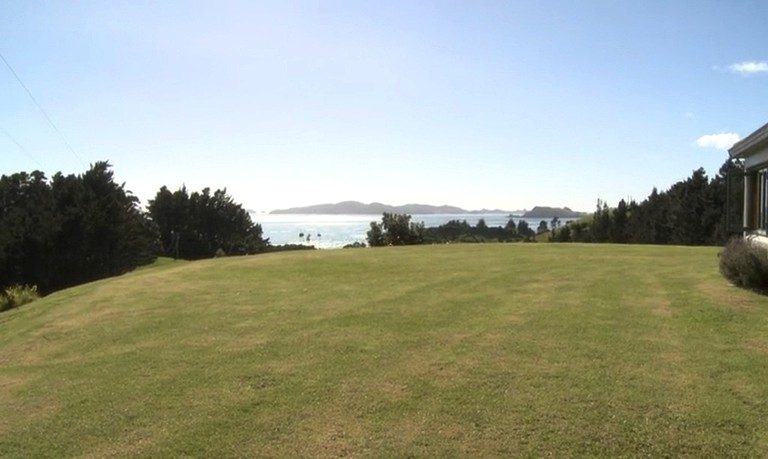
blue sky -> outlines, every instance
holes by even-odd
[[[0,51],[61,133],[54,129],[4,63],[0,61],[0,174],[40,169],[46,172],[82,173],[92,162],[109,159],[119,180],[145,203],[160,187],[227,188],[237,201],[256,211],[346,200],[400,204],[413,202],[515,210],[544,204],[591,211],[599,197],[613,205],[621,198],[644,199],[654,186],[664,190],[702,165],[713,176],[726,158],[728,145],[768,122],[768,54],[765,50],[768,2],[752,1],[438,1],[275,1],[159,1],[29,1],[4,2],[0,8]]]

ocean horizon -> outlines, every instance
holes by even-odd
[[[367,214],[279,214],[251,213],[252,220],[262,226],[263,238],[269,238],[271,245],[298,244],[311,245],[319,249],[337,249],[356,242],[366,242],[366,236],[372,221],[381,222],[381,215]],[[463,214],[418,214],[412,215],[411,221],[415,223],[423,222],[426,227],[436,227],[453,220],[465,220],[471,225],[476,225],[480,219],[484,219],[488,227],[506,226],[511,214],[494,213],[484,214]],[[516,223],[523,219],[535,230],[543,219],[549,224],[552,219],[530,218],[523,218],[519,215],[511,215]],[[562,224],[575,218],[562,218]]]

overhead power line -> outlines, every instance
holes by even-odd
[[[16,144],[19,149],[29,157],[33,161],[44,170],[45,168],[32,154],[11,135],[8,131],[1,127],[0,126],[0,131],[8,137],[12,142]]]
[[[66,147],[79,162],[84,169],[85,165],[80,157],[70,145],[67,141],[65,137],[48,115],[41,105],[40,105],[31,92],[23,82],[10,64],[0,52],[0,58],[5,64],[18,82],[26,92],[48,122],[57,133]]]

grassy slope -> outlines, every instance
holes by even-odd
[[[0,456],[308,456],[389,456],[628,455],[718,457],[768,454],[768,299],[728,286],[717,273],[716,248],[700,248],[557,244],[488,244],[286,253],[165,265],[64,291],[0,317]]]

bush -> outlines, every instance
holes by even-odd
[[[736,286],[756,291],[762,293],[768,293],[768,247],[752,240],[739,237],[730,240],[719,255],[719,268],[722,275]]]
[[[20,285],[15,285],[7,288],[0,296],[0,311],[6,311],[23,305],[31,302],[40,297],[36,286]]]
[[[365,242],[355,241],[355,242],[348,244],[344,245],[343,248],[366,248],[367,246]]]

